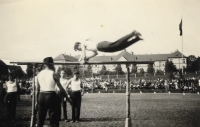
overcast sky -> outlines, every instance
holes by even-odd
[[[0,59],[4,59],[14,61],[42,61],[44,57],[50,56],[55,57],[62,53],[77,55],[78,53],[73,51],[74,42],[84,40],[91,37],[93,42],[108,41],[114,41],[127,34],[135,30],[139,31],[141,33],[144,40],[137,43],[127,48],[127,51],[132,51],[136,54],[155,54],[159,53],[161,54],[175,52],[177,49],[182,52],[182,38],[183,40],[183,54],[187,56],[190,55],[200,56],[199,46],[200,48],[200,0],[121,0],[0,0]],[[182,17],[183,21],[183,38],[179,34],[179,24]]]

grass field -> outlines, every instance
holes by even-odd
[[[149,93],[142,94],[138,93],[131,93],[131,118],[133,127],[200,127],[200,95],[188,93],[184,94],[186,95],[176,93],[172,94],[162,93],[157,94]],[[78,123],[68,123],[60,122],[60,127],[125,127],[126,107],[126,97],[125,93],[86,93],[83,97],[82,102],[81,117],[81,121]],[[30,97],[21,96],[22,101],[17,103],[17,110],[16,121],[13,122],[5,120],[5,106],[1,104],[0,107],[0,127],[30,127],[31,109],[31,101]],[[68,117],[71,118],[71,109],[68,105]],[[50,124],[48,120],[46,120],[46,124]]]

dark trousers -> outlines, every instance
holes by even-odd
[[[137,35],[136,38],[129,41],[129,39],[133,37],[133,36],[136,34],[132,33],[130,34],[129,34],[125,36],[114,42],[110,42],[106,41],[100,42],[98,43],[97,48],[99,51],[106,52],[115,52],[120,51],[126,48],[140,40],[141,40]]]
[[[21,93],[18,93],[17,98],[18,101],[21,101],[20,94]]]
[[[7,112],[7,118],[10,119],[14,120],[15,119],[16,111],[17,97],[17,92],[10,92],[6,94],[5,98],[4,102],[5,101]]]
[[[1,103],[4,103],[4,99],[6,94],[7,93],[5,88],[2,88],[2,90],[0,94],[0,99]]]
[[[58,105],[59,102],[58,102],[56,93],[54,92],[47,93],[41,92],[39,93],[38,102],[38,108],[37,123],[37,127],[43,127],[47,112],[48,110],[49,112],[50,125],[51,124],[53,126],[59,127],[59,120],[57,111]]]
[[[61,93],[60,91],[57,91],[57,94],[59,102],[59,106],[58,111],[59,115],[59,119],[61,119],[61,115],[63,115],[64,119],[67,119],[67,102],[65,98]]]
[[[80,120],[80,116],[81,102],[82,97],[81,96],[81,92],[79,91],[72,91],[71,94],[71,98],[73,102],[72,109],[72,119],[75,123],[76,119],[78,122]]]

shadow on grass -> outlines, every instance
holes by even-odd
[[[106,117],[102,117],[100,118],[81,118],[81,120],[79,121],[84,122],[93,122],[106,121],[125,121],[125,118],[118,118]]]
[[[15,122],[16,121],[30,121],[32,119],[30,118],[16,118]],[[1,120],[0,124],[1,123],[12,121],[10,120],[8,120],[6,116],[2,118],[0,118],[0,122]]]

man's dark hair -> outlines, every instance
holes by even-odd
[[[80,42],[76,42],[74,46],[74,50],[77,51],[79,44],[82,44]]]
[[[53,70],[54,72],[55,70],[55,68],[53,62],[54,64],[53,58],[51,57],[48,57],[44,58],[43,62],[45,66],[49,67],[48,68]]]
[[[15,72],[13,71],[8,73],[8,78],[9,76],[15,79],[16,77]]]
[[[51,57],[46,57],[45,59],[44,57],[43,63],[46,64],[50,64],[54,63],[53,60],[53,58]]]

